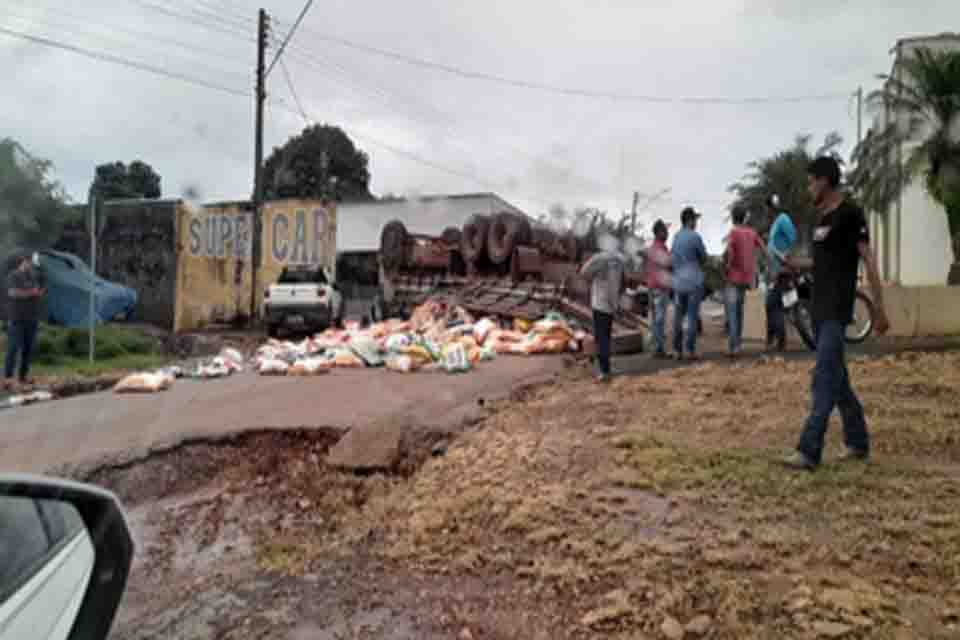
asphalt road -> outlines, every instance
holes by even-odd
[[[344,431],[391,419],[426,428],[451,429],[478,413],[478,398],[490,399],[506,395],[517,386],[550,378],[564,367],[565,358],[558,356],[504,357],[482,365],[467,374],[451,375],[439,373],[398,374],[382,370],[337,370],[325,376],[313,378],[261,377],[248,373],[221,380],[200,381],[180,380],[167,392],[145,395],[93,394],[0,411],[0,470],[37,472],[120,463],[188,439],[223,436],[247,430],[332,427]]]

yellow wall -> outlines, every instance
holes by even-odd
[[[214,323],[224,323],[249,314],[251,291],[250,239],[252,227],[252,213],[241,209],[240,205],[222,205],[194,208],[182,203],[177,210],[177,267],[175,331],[195,330]],[[336,260],[336,210],[334,204],[303,200],[284,200],[266,203],[263,207],[262,265],[258,273],[257,294],[258,315],[265,287],[275,281],[286,264],[322,264],[330,276],[334,275]]]

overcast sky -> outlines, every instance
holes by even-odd
[[[745,163],[789,144],[797,132],[811,133],[817,141],[833,129],[845,136],[847,153],[857,133],[852,94],[860,84],[868,91],[876,87],[875,74],[889,71],[895,39],[939,32],[960,18],[957,0],[908,3],[885,0],[715,0],[696,2],[625,0],[487,0],[480,2],[317,0],[284,56],[293,84],[310,119],[343,126],[370,158],[374,193],[446,193],[492,190],[536,216],[553,203],[598,206],[618,213],[629,208],[633,190],[650,195],[670,187],[670,193],[640,217],[678,220],[681,206],[692,203],[705,213],[702,232],[715,250],[726,226],[727,186],[742,175]],[[0,66],[6,75],[0,109],[0,137],[12,136],[34,154],[54,161],[57,177],[75,200],[83,201],[96,163],[142,159],[162,174],[164,196],[178,196],[193,186],[204,200],[246,198],[251,192],[253,156],[253,100],[0,35]],[[251,0],[0,0],[0,26],[167,69],[241,92],[253,87],[256,3]],[[322,38],[326,35],[468,71],[592,93],[669,98],[776,98],[827,94],[834,97],[813,101],[728,104],[598,98],[524,88],[457,75],[366,52]],[[267,152],[304,126],[279,65],[268,79]],[[274,33],[282,38],[303,6],[302,0],[273,0],[262,4],[275,19]]]

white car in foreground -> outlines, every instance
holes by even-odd
[[[133,543],[120,504],[111,493],[88,485],[45,477],[16,474],[0,474],[0,640],[102,640],[107,638],[127,581],[133,554]]]

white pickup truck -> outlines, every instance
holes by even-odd
[[[323,268],[315,265],[285,267],[278,278],[278,282],[269,286],[265,293],[264,308],[264,319],[268,336],[275,337],[282,328],[298,332],[322,331],[332,326],[340,326],[343,319],[343,298],[334,285],[330,283]]]

